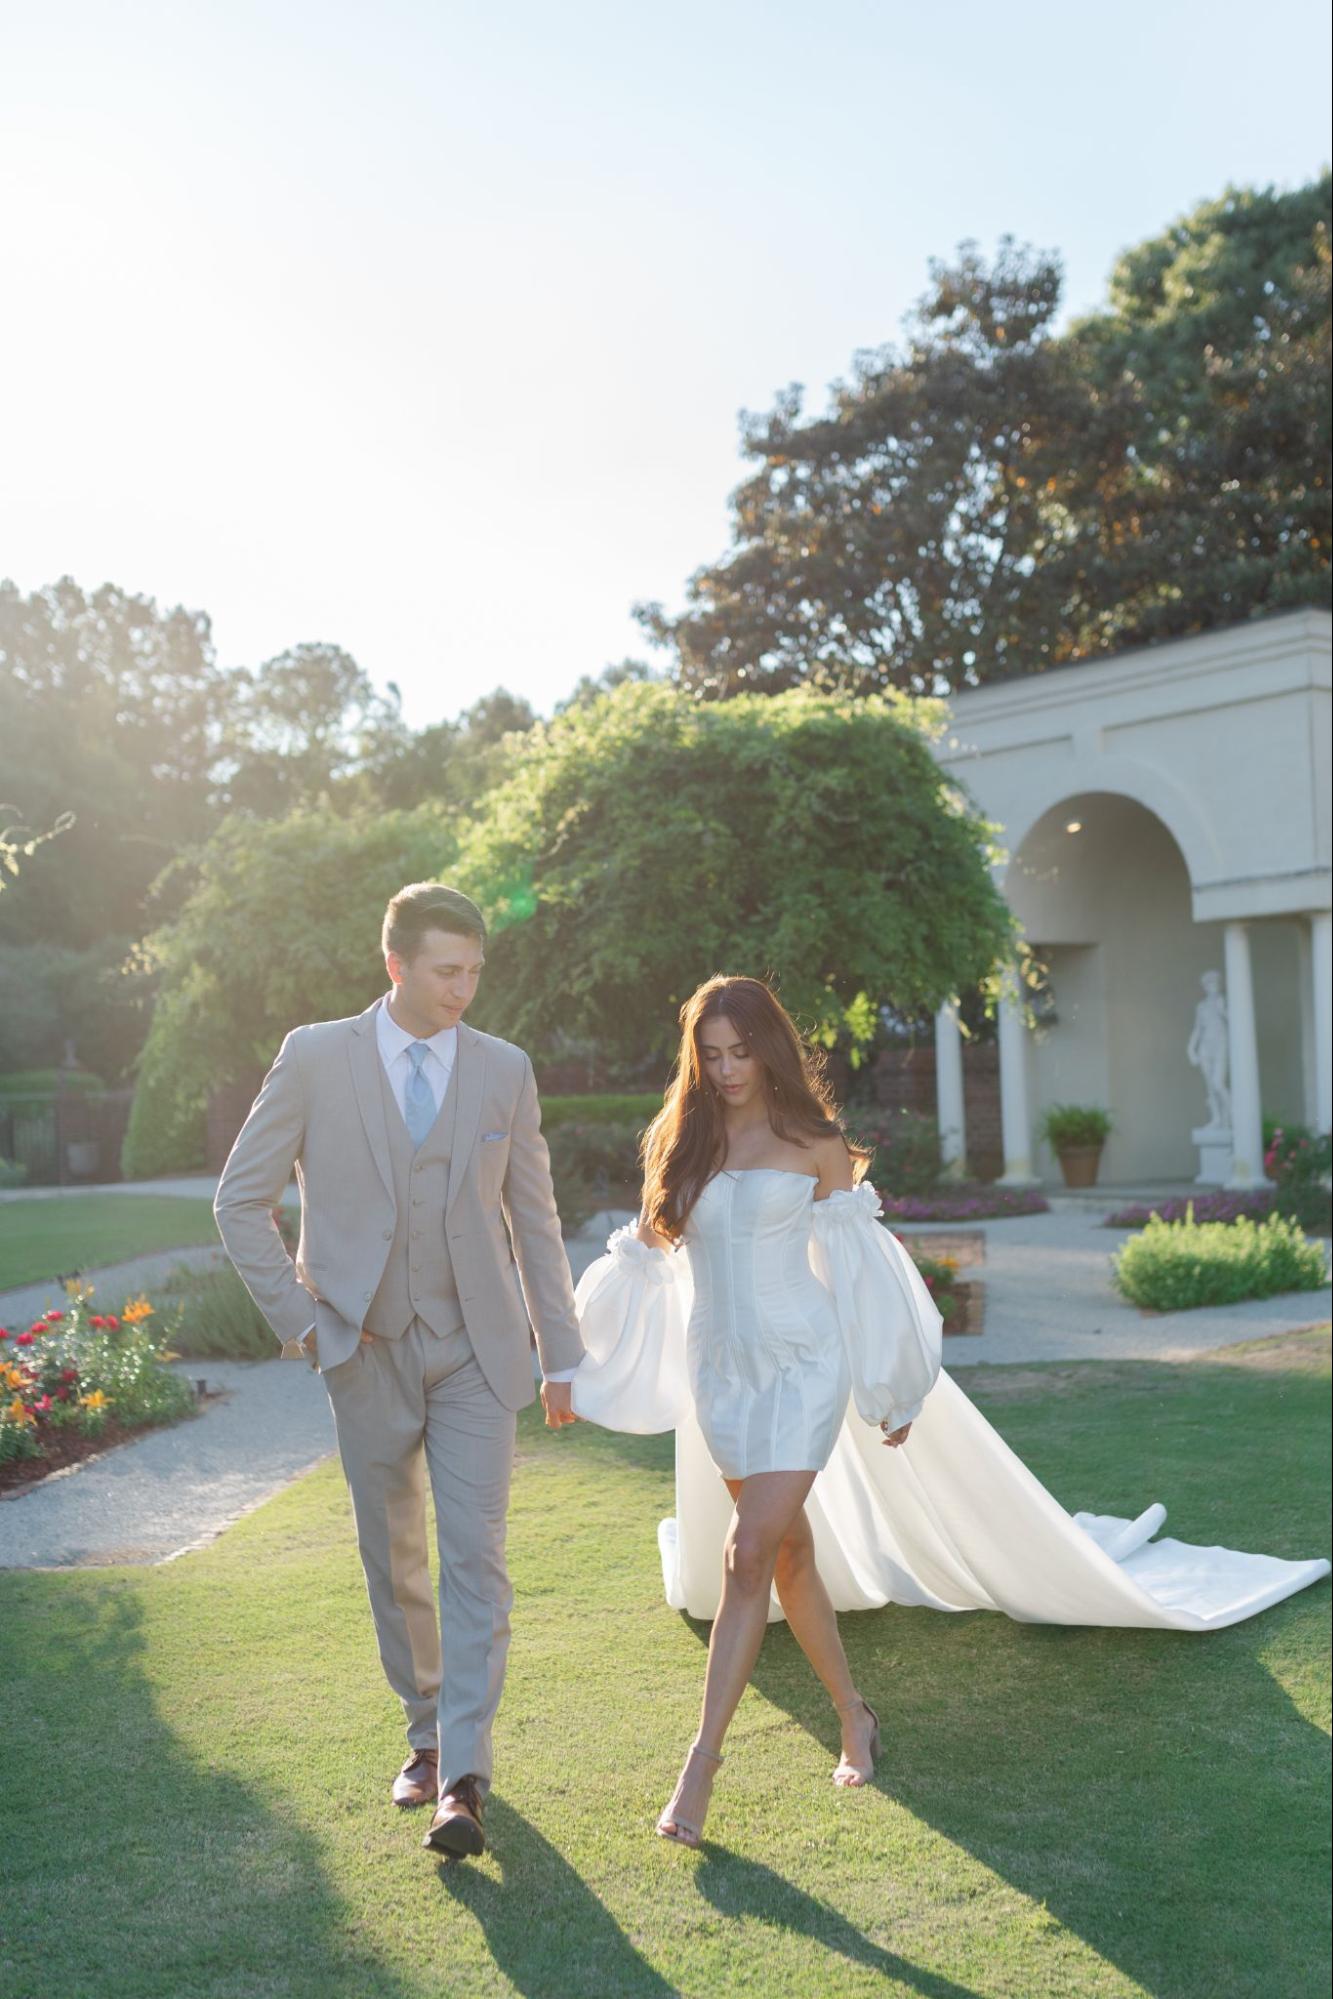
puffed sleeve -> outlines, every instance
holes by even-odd
[[[572,1406],[578,1415],[608,1428],[637,1433],[654,1433],[675,1429],[692,1407],[686,1359],[686,1335],[692,1296],[687,1252],[669,1252],[641,1242],[631,1225],[616,1230],[608,1240],[607,1252],[585,1271],[575,1291],[575,1305],[586,1354],[572,1380]]]
[[[853,1190],[836,1192],[813,1205],[811,1261],[816,1273],[832,1292],[850,1364],[855,1405],[865,1421],[896,1428],[915,1419],[940,1370],[942,1316],[913,1261],[889,1229],[880,1223],[881,1205],[872,1187],[864,1183]]]

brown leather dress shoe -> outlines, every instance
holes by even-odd
[[[423,1846],[454,1857],[477,1856],[483,1852],[486,1844],[482,1824],[482,1800],[476,1777],[468,1774],[452,1783],[440,1797],[431,1826],[423,1841]]]
[[[436,1799],[438,1792],[438,1750],[431,1748],[416,1748],[404,1763],[400,1772],[393,1782],[392,1797],[394,1804],[403,1807],[417,1806]]]

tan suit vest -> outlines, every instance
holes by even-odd
[[[365,1312],[365,1328],[388,1339],[400,1339],[417,1315],[440,1337],[462,1329],[465,1323],[445,1231],[446,1202],[457,1115],[459,1063],[455,1060],[440,1111],[419,1148],[415,1148],[381,1060],[378,1064],[396,1207],[394,1236],[380,1284]]]

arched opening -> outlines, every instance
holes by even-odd
[[[1049,978],[1041,1023],[1028,1040],[1028,1097],[1035,1123],[1050,1102],[1098,1103],[1111,1110],[1116,1126],[1102,1160],[1103,1182],[1193,1181],[1200,1163],[1190,1132],[1206,1123],[1206,1097],[1199,1073],[1186,1054],[1204,972],[1224,967],[1223,924],[1194,921],[1189,871],[1177,841],[1159,817],[1135,799],[1108,790],[1072,794],[1035,821],[1010,859],[1004,890]],[[1251,923],[1263,1109],[1269,1116],[1300,1118],[1305,1109],[1300,932],[1295,922],[1271,919]],[[1043,1142],[1033,1155],[1042,1179],[1059,1182],[1058,1162]]]

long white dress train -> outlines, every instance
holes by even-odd
[[[812,1178],[783,1169],[750,1169],[714,1176],[689,1217],[682,1246],[671,1253],[640,1244],[631,1228],[617,1231],[576,1288],[586,1357],[572,1383],[575,1412],[606,1427],[642,1433],[676,1431],[676,1514],[658,1529],[667,1603],[700,1619],[716,1615],[731,1500],[719,1474],[820,1467],[807,1504],[819,1570],[838,1611],[902,1604],[956,1611],[988,1608],[1026,1622],[1210,1630],[1247,1618],[1330,1573],[1326,1560],[1292,1561],[1154,1538],[1166,1517],[1159,1503],[1132,1519],[1065,1512],[941,1368],[940,1315],[911,1259],[881,1221],[879,1200],[867,1185],[814,1202]],[[886,1450],[877,1427],[881,1417],[914,1423],[906,1444]],[[774,1594],[769,1618],[782,1616]]]

